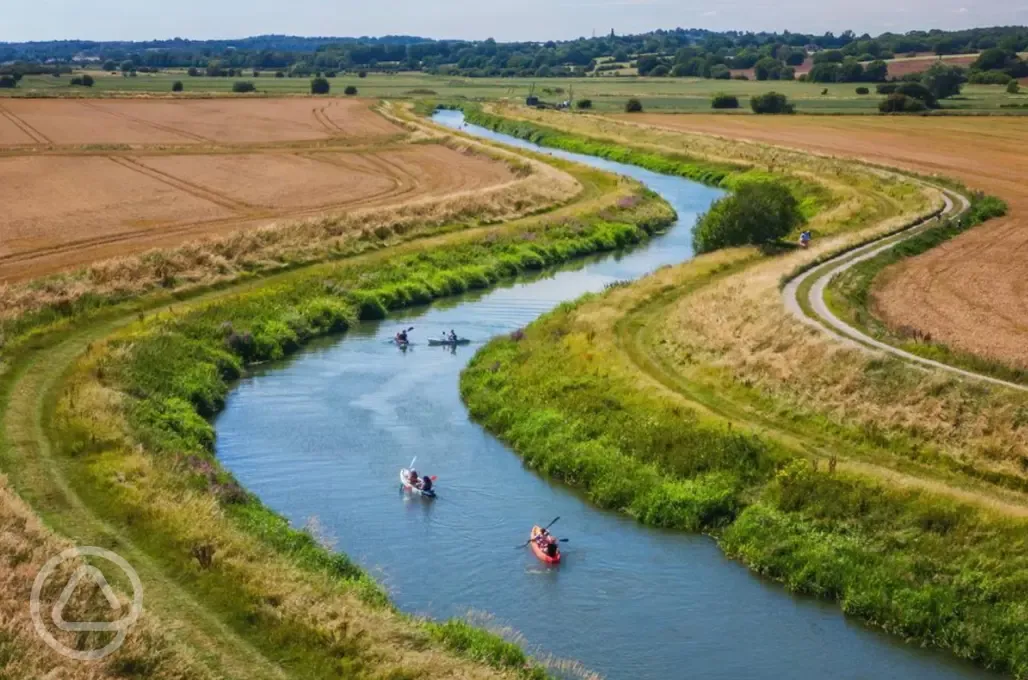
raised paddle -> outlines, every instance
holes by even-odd
[[[560,518],[560,516],[555,517],[543,530],[547,530],[555,524]],[[521,549],[528,546],[532,540],[531,538],[524,543],[520,545],[515,547],[515,549]]]

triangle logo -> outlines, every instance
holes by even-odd
[[[52,616],[54,623],[58,629],[68,632],[107,632],[118,630],[119,626],[115,623],[107,622],[69,622],[64,619],[64,611],[79,585],[85,580],[91,581],[98,587],[113,611],[118,612],[122,606],[113,589],[109,584],[101,571],[93,566],[82,565],[73,574],[53,609]]]

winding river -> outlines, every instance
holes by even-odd
[[[554,155],[634,177],[661,194],[679,212],[679,226],[632,252],[606,256],[488,291],[405,312],[313,346],[292,359],[250,375],[235,388],[216,423],[219,459],[237,478],[267,504],[300,527],[315,517],[321,531],[386,585],[402,609],[439,618],[477,612],[519,632],[527,649],[537,655],[576,660],[607,678],[722,678],[726,680],[800,678],[934,680],[995,677],[940,653],[906,645],[845,618],[836,605],[793,596],[724,557],[710,538],[647,528],[626,517],[598,510],[575,493],[523,468],[517,455],[469,420],[458,394],[458,375],[479,346],[493,336],[520,328],[562,302],[691,257],[690,226],[721,192],[696,183],[590,157],[553,151]],[[559,515],[554,531],[569,538],[560,568],[544,568],[527,549],[516,549],[533,523],[546,523]],[[438,500],[428,501],[401,494],[396,475],[416,454],[420,472],[438,475]],[[425,343],[451,328],[475,342],[454,352]],[[405,354],[388,341],[398,328],[413,326],[413,346]],[[522,147],[536,146],[468,124],[468,133]],[[464,122],[459,112],[438,112],[435,121],[457,128]]]

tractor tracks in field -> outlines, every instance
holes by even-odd
[[[35,144],[52,145],[53,141],[30,124],[12,112],[0,103],[0,116],[8,120],[23,133],[29,137]]]

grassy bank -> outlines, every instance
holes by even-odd
[[[489,286],[499,280],[584,255],[628,247],[669,224],[675,216],[665,202],[636,185],[594,172],[605,199],[597,205],[475,233],[455,234],[280,275],[268,282],[193,303],[186,301],[145,317],[95,344],[62,381],[48,409],[55,458],[71,488],[90,510],[165,575],[272,662],[298,677],[418,677],[452,673],[487,676],[476,664],[462,670],[445,649],[498,672],[534,678],[546,675],[516,647],[459,622],[421,623],[393,611],[381,589],[345,557],[322,548],[313,532],[294,529],[238,486],[214,459],[211,416],[221,407],[230,382],[250,364],[285,357],[316,336],[342,332],[361,320],[381,318],[390,310]],[[37,470],[27,465],[11,474],[14,485],[43,494]],[[174,620],[176,612],[159,601],[152,609]]]
[[[891,328],[876,315],[874,308],[874,290],[876,283],[889,274],[888,268],[946,242],[986,221],[1006,214],[1007,206],[1002,200],[988,196],[973,196],[969,211],[959,219],[945,221],[910,238],[873,258],[864,261],[850,268],[831,281],[825,292],[825,299],[831,310],[844,321],[877,339],[922,357],[1013,382],[1028,383],[1028,370],[1007,365],[991,359],[966,352],[957,351],[913,329],[905,328]]]
[[[1021,614],[1024,604],[1023,523],[922,490],[892,486],[822,459],[812,459],[776,438],[759,436],[745,423],[719,417],[693,401],[687,389],[651,382],[626,355],[625,336],[608,342],[612,324],[631,327],[638,305],[661,295],[672,298],[698,288],[753,256],[742,253],[706,257],[657,276],[639,292],[628,286],[563,307],[514,336],[493,341],[478,354],[462,378],[462,393],[474,417],[509,443],[535,469],[582,489],[600,506],[625,512],[648,524],[714,534],[727,553],[797,592],[838,600],[846,612],[899,635],[949,649],[959,655],[1018,676],[1028,676],[1028,625]]]

